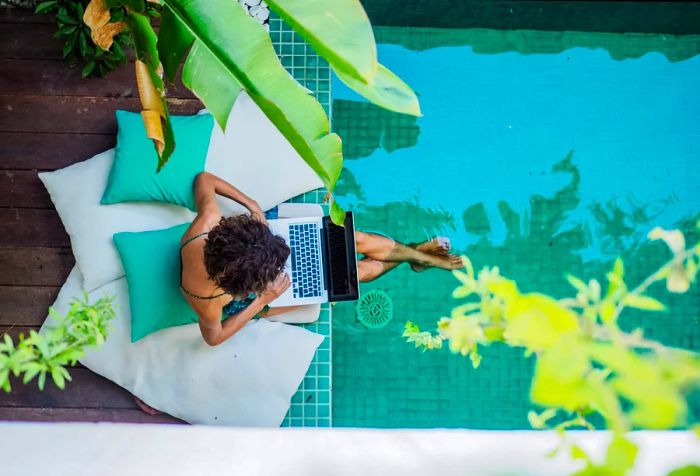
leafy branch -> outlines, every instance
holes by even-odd
[[[89,303],[87,295],[81,300],[74,300],[65,316],[56,312],[53,308],[49,308],[49,315],[53,320],[53,324],[44,328],[42,333],[31,330],[27,338],[21,333],[16,345],[8,334],[3,335],[3,342],[0,342],[0,387],[7,393],[11,392],[10,375],[22,378],[22,383],[27,384],[36,376],[39,389],[44,390],[47,375],[50,375],[55,385],[62,390],[65,386],[65,380],[71,381],[71,377],[65,366],[73,366],[84,354],[87,347],[101,347],[107,336],[107,324],[115,315],[111,298],[101,298],[93,304]]]
[[[479,347],[499,343],[524,349],[526,354],[537,357],[530,395],[531,400],[545,409],[540,413],[532,412],[527,416],[533,428],[554,429],[562,433],[571,427],[592,428],[589,417],[598,413],[614,434],[604,465],[596,465],[578,448],[572,447],[572,457],[586,461],[586,467],[579,474],[625,474],[634,464],[637,448],[624,435],[633,428],[669,429],[687,426],[687,404],[685,393],[700,383],[700,356],[694,352],[665,346],[658,342],[645,338],[641,328],[628,333],[618,326],[619,315],[628,307],[648,311],[666,311],[664,304],[645,294],[653,284],[664,281],[669,292],[685,293],[696,279],[700,262],[700,243],[686,249],[685,237],[680,231],[655,228],[649,234],[650,240],[663,240],[671,251],[673,257],[634,288],[626,285],[623,260],[617,259],[607,276],[607,290],[595,278],[586,282],[570,274],[566,278],[576,291],[576,297],[556,299],[540,293],[522,293],[515,282],[501,276],[498,267],[486,267],[476,273],[468,258],[464,256],[465,270],[453,272],[461,284],[452,292],[455,298],[468,300],[453,309],[450,315],[439,320],[437,333],[426,332],[408,321],[404,335],[407,341],[424,350],[441,348],[446,340],[451,351],[470,357],[475,369],[480,363]]]

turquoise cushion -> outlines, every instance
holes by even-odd
[[[123,263],[127,280],[131,318],[131,341],[134,342],[156,331],[170,327],[198,322],[198,317],[180,291],[180,241],[190,224],[186,223],[174,227],[161,230],[140,232],[125,232],[114,234],[113,238]]]
[[[115,157],[106,188],[101,200],[102,205],[131,201],[151,201],[172,203],[195,210],[193,183],[196,175],[204,170],[206,158],[213,126],[213,117],[209,114],[190,116],[171,116],[176,145],[175,149],[168,162],[160,172],[156,172],[158,158],[152,140],[147,137],[142,118],[139,113],[117,110],[116,115],[118,130]]]

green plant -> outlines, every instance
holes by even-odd
[[[649,239],[665,241],[672,253],[672,258],[638,285],[631,288],[626,282],[623,261],[618,259],[607,276],[607,289],[594,279],[587,282],[570,275],[566,277],[576,291],[575,297],[558,299],[539,293],[522,293],[515,282],[500,275],[499,269],[485,267],[476,274],[471,263],[465,256],[465,271],[453,272],[461,285],[454,290],[453,297],[467,300],[453,309],[450,316],[439,320],[437,334],[422,331],[413,323],[407,323],[404,334],[408,341],[425,350],[439,348],[445,340],[451,351],[470,358],[475,369],[480,363],[479,347],[498,343],[522,348],[536,359],[530,399],[544,410],[530,413],[528,417],[533,429],[555,429],[561,433],[570,428],[594,428],[590,418],[597,414],[614,434],[604,463],[596,464],[575,444],[570,449],[572,457],[585,461],[585,467],[578,475],[623,475],[633,466],[638,448],[624,435],[633,428],[668,429],[688,426],[685,393],[700,383],[700,354],[667,346],[646,338],[640,328],[628,333],[618,326],[619,315],[628,307],[649,311],[665,311],[665,305],[645,293],[655,283],[664,281],[669,292],[684,293],[696,278],[700,261],[700,243],[686,249],[684,234],[679,231],[656,228],[649,233]]]
[[[62,54],[71,67],[81,66],[81,77],[96,76],[104,76],[108,73],[127,61],[125,50],[129,49],[131,45],[129,35],[125,33],[119,33],[114,35],[112,44],[106,50],[96,46],[91,36],[91,30],[82,20],[85,8],[90,0],[46,0],[37,3],[35,13],[40,14],[55,13],[55,19],[58,27],[54,37],[64,40]],[[112,18],[113,22],[120,22],[124,13],[115,9]]]
[[[134,43],[136,55],[136,73],[143,109],[142,113],[148,136],[152,139],[159,157],[158,170],[166,164],[176,144],[169,119],[163,75],[172,82],[182,64],[182,83],[197,95],[211,112],[221,127],[225,128],[229,112],[240,91],[245,90],[321,179],[330,194],[334,188],[342,168],[342,150],[340,137],[330,132],[329,121],[320,103],[289,75],[279,61],[268,34],[235,0],[161,0],[162,11],[159,31],[155,32],[146,13],[148,3],[144,0],[92,0],[85,12],[84,22],[91,27],[93,35],[109,36],[110,14],[114,20],[115,9],[123,13],[123,19]],[[269,7],[300,34],[329,64],[342,81],[375,104],[401,113],[420,115],[418,100],[410,87],[377,61],[376,48],[371,26],[359,0],[269,0]],[[345,211],[333,200],[330,214],[336,223],[342,223]]]
[[[21,378],[25,385],[38,375],[38,386],[40,390],[44,389],[46,378],[49,374],[56,386],[63,390],[66,380],[70,381],[71,377],[65,366],[73,365],[83,356],[86,348],[102,345],[106,339],[108,321],[115,317],[110,298],[102,298],[90,305],[86,294],[82,300],[74,300],[65,316],[60,315],[53,308],[49,308],[49,313],[53,321],[51,326],[47,326],[41,334],[32,330],[27,338],[21,333],[16,345],[8,334],[3,335],[4,342],[0,342],[0,387],[6,392],[11,392],[10,374]]]

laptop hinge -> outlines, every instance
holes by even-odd
[[[320,232],[321,250],[323,262],[322,270],[323,278],[323,288],[327,291],[330,299],[329,277],[330,257],[328,247],[327,227],[323,225],[323,219],[322,224]]]

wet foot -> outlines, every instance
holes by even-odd
[[[451,256],[449,252],[451,245],[448,237],[435,237],[430,240],[419,244],[411,244],[410,246],[419,251],[438,257],[446,257]],[[416,272],[421,272],[426,270],[429,266],[420,265],[415,263],[410,264],[412,270]]]
[[[138,407],[145,413],[149,415],[154,416],[162,413],[162,412],[151,407],[138,398],[134,396],[134,400]]]

